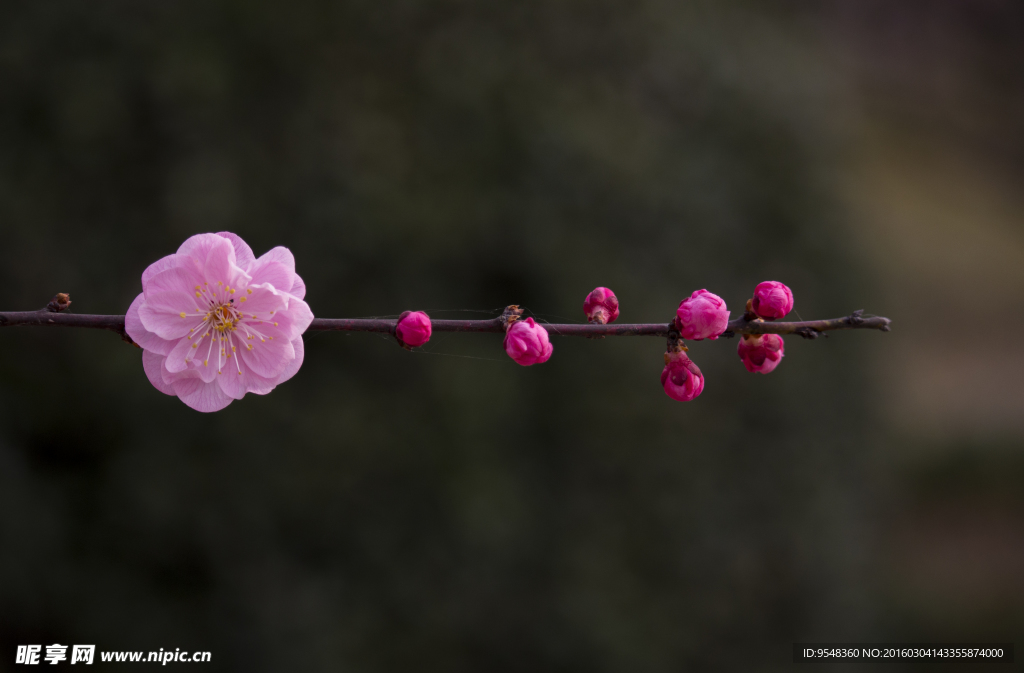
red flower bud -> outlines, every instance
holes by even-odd
[[[680,401],[689,401],[700,395],[704,387],[704,378],[700,370],[683,351],[670,351],[665,354],[665,366],[661,375],[661,381],[666,394],[673,399]]]
[[[784,342],[781,336],[774,334],[766,334],[762,335],[743,335],[738,344],[738,353],[742,362],[749,372],[767,374],[775,369],[784,355]]]
[[[418,347],[428,342],[432,333],[432,326],[429,317],[426,313],[419,311],[414,312],[406,311],[400,315],[396,329],[396,336],[403,345],[409,347]]]
[[[528,366],[545,362],[551,357],[554,348],[549,342],[547,331],[530,317],[524,320],[518,320],[512,323],[507,330],[504,342],[504,346],[507,353],[514,361],[523,366]]]
[[[718,296],[702,288],[692,293],[691,297],[682,301],[677,309],[676,326],[683,339],[697,340],[708,339],[715,340],[727,329],[730,312],[727,308],[725,301]]]
[[[783,317],[793,309],[794,301],[792,291],[783,283],[776,281],[766,281],[757,285],[752,300],[752,309],[759,317],[767,319],[778,319]]]
[[[584,310],[589,322],[603,324],[614,322],[619,315],[619,304],[616,296],[610,289],[603,287],[598,287],[588,294],[584,303]]]

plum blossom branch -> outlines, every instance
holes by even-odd
[[[741,316],[732,321],[724,299],[702,288],[681,301],[672,322],[613,325],[621,313],[618,299],[610,288],[598,287],[587,296],[583,308],[589,324],[539,324],[516,305],[507,306],[499,317],[485,320],[433,320],[423,311],[404,311],[397,319],[379,318],[334,319],[314,317],[304,298],[306,287],[295,271],[294,258],[286,248],[277,247],[257,259],[244,241],[230,232],[194,235],[175,252],[148,266],[142,277],[143,292],[136,297],[125,315],[81,315],[68,312],[71,297],[61,292],[40,311],[0,312],[0,327],[24,325],[78,327],[110,330],[142,350],[143,369],[155,388],[199,411],[214,412],[249,393],[265,395],[298,372],[304,357],[303,333],[309,331],[365,331],[392,335],[401,347],[411,350],[427,343],[433,332],[504,333],[504,351],[520,366],[540,365],[550,359],[554,349],[548,334],[595,338],[610,336],[654,336],[668,338],[661,380],[666,395],[678,401],[691,401],[702,393],[706,378],[689,356],[685,341],[738,336],[737,355],[748,372],[766,374],[775,370],[785,355],[783,335],[792,334],[811,339],[840,328],[890,330],[888,317],[864,317],[862,309],[840,318],[795,322],[778,322],[794,309],[792,289],[779,281],[760,282]]]
[[[863,317],[863,311],[856,311],[847,316],[833,319],[793,322],[766,321],[745,315],[729,322],[727,330],[720,336],[775,334],[781,335],[794,334],[807,338],[815,338],[825,332],[848,329],[873,329],[890,332],[891,320],[885,317]],[[0,327],[27,325],[77,327],[109,330],[125,336],[125,315],[101,315],[68,313],[45,309],[37,311],[0,312]],[[544,323],[546,329],[559,336],[589,337],[620,336],[653,336],[668,337],[676,328],[672,322],[659,323],[609,324],[566,324]],[[378,319],[314,318],[306,331],[349,331],[394,334],[399,319]],[[429,322],[434,332],[453,332],[506,333],[506,320],[505,316],[484,320],[451,320],[433,319]]]
[[[684,342],[738,336],[737,355],[748,372],[766,374],[775,370],[785,355],[783,334],[794,334],[811,339],[841,328],[891,330],[888,317],[864,317],[862,309],[837,319],[778,323],[794,309],[793,291],[779,280],[758,283],[741,316],[732,321],[724,298],[702,288],[681,301],[671,322],[615,325],[620,313],[619,301],[611,288],[597,287],[587,295],[583,307],[588,324],[539,324],[516,305],[507,306],[499,317],[486,320],[433,320],[423,311],[404,311],[397,319],[379,318],[334,319],[316,318],[305,300],[306,285],[297,273],[292,251],[279,245],[258,258],[246,242],[233,232],[194,234],[174,252],[150,264],[142,274],[142,289],[123,315],[81,315],[67,312],[72,300],[60,292],[40,311],[0,312],[0,327],[24,325],[78,327],[115,331],[125,341],[141,349],[142,367],[151,384],[160,392],[177,398],[196,411],[215,412],[250,393],[263,396],[298,373],[304,359],[303,334],[308,331],[359,331],[391,334],[402,348],[411,350],[427,344],[433,332],[504,333],[504,351],[519,366],[547,363],[554,351],[549,335],[601,338],[608,336],[654,336],[667,338],[661,382],[668,397],[688,402],[703,393],[705,376],[689,356]]]
[[[721,335],[727,338],[734,335],[754,334],[795,334],[813,339],[822,332],[845,329],[875,329],[889,332],[891,321],[884,317],[860,318],[860,311],[848,316],[833,319],[797,322],[767,322],[760,320],[749,321],[743,318],[728,322],[728,330]],[[547,323],[543,325],[549,332],[561,336],[590,337],[613,336],[654,336],[667,337],[676,328],[672,322],[661,323],[607,324],[565,324]],[[307,331],[360,331],[384,333],[393,333],[398,320],[392,319],[329,319],[315,318]],[[485,332],[504,333],[505,325],[501,318],[487,320],[431,320],[433,332]]]

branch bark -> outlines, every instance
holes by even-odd
[[[889,332],[891,321],[884,317],[863,318],[861,310],[848,316],[833,319],[797,322],[775,322],[748,319],[746,315],[730,322],[728,329],[722,336],[727,338],[739,334],[796,334],[806,338],[815,338],[825,332],[844,329],[875,329]],[[96,315],[52,312],[47,310],[21,312],[0,312],[0,327],[28,325],[75,327],[111,330],[130,341],[125,332],[124,315]],[[672,323],[608,324],[557,324],[545,323],[544,326],[552,335],[586,337],[619,336],[668,336],[675,331]],[[398,319],[341,319],[315,318],[307,331],[361,331],[393,334]],[[505,327],[501,317],[487,320],[431,320],[434,332],[469,332],[504,333]]]

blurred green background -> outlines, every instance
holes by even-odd
[[[695,343],[690,353],[707,375],[704,395],[685,405],[668,399],[659,385],[664,343],[656,338],[557,339],[550,363],[522,369],[503,354],[499,335],[437,335],[420,354],[373,334],[312,334],[300,374],[267,397],[250,396],[213,415],[199,415],[147,383],[139,352],[109,333],[24,327],[0,330],[0,671],[12,670],[16,644],[95,643],[100,650],[212,650],[211,671],[587,671],[790,670],[794,640],[1013,640],[1024,627],[1024,324],[1024,196],[1024,9],[1014,1],[805,3],[291,1],[52,1],[0,5],[0,309],[35,310],[63,290],[81,313],[123,313],[140,288],[140,272],[196,232],[234,230],[260,254],[278,244],[293,250],[318,317],[362,317],[424,308],[434,317],[488,317],[512,302],[549,321],[582,321],[582,298],[598,284],[618,292],[624,322],[666,321],[689,292],[708,287],[738,312],[758,281],[777,278],[792,286],[803,319],[835,317],[859,308],[894,319],[893,333],[845,332],[812,342],[789,337],[785,362],[770,376],[748,375],[729,341]]]

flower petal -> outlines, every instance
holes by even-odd
[[[306,292],[306,286],[302,278],[297,273],[294,277],[293,285],[289,291],[290,294],[299,299],[304,299]]]
[[[200,412],[213,412],[223,409],[234,400],[225,394],[217,382],[205,382],[191,371],[173,381],[172,386],[175,393],[186,405]]]
[[[275,382],[275,385],[280,385],[294,376],[300,368],[304,359],[304,344],[302,338],[298,337],[291,342],[295,352],[295,358],[289,362],[285,369],[278,377]],[[256,393],[259,394],[266,394],[264,393]]]
[[[292,341],[302,333],[296,328],[293,318],[286,312],[276,313],[267,320],[256,320],[248,319],[240,325],[236,334],[240,339],[240,343],[253,345],[253,340],[246,338],[251,334],[257,339],[272,337],[276,340],[281,339],[288,341]]]
[[[247,319],[247,323],[259,333],[291,341],[303,334],[308,328],[313,318],[312,312],[304,301],[291,297],[288,304],[288,308],[280,311],[275,311],[273,315],[266,313],[266,319],[262,320]]]
[[[176,395],[174,388],[165,381],[162,373],[164,361],[167,357],[149,350],[143,350],[142,359],[144,370],[152,385],[161,392],[168,395]]]
[[[142,275],[142,284],[144,288],[151,277],[159,273],[173,267],[181,266],[185,259],[182,255],[173,254],[164,257],[158,260],[145,269]]]
[[[203,357],[198,354],[198,349],[203,349],[204,354],[208,351],[210,344],[205,342],[213,338],[207,336],[205,341],[201,335],[194,336],[191,340],[186,337],[179,339],[167,356],[164,366],[168,373],[178,373],[190,368],[190,362],[194,368],[194,364],[202,364]]]
[[[246,289],[246,294],[242,296],[246,301],[237,303],[239,309],[248,319],[256,315],[255,319],[266,320],[271,319],[270,312],[280,312],[288,307],[290,297],[286,292],[280,291],[269,283],[259,285],[252,285]]]
[[[283,339],[274,339],[269,337],[264,340],[257,338],[249,340],[242,339],[241,342],[247,347],[238,349],[242,354],[242,363],[258,375],[267,378],[276,378],[284,372],[288,365],[295,357],[295,349],[290,341]]]
[[[207,341],[198,348],[190,370],[196,371],[199,377],[205,382],[213,382],[218,376],[218,372],[223,371],[222,366],[224,359],[220,354],[221,342],[215,341],[211,336]]]
[[[155,334],[146,330],[139,316],[139,308],[144,301],[144,294],[140,293],[133,301],[128,310],[125,319],[125,330],[131,339],[143,349],[163,355],[169,354],[175,345],[175,341],[162,339]]]
[[[226,238],[231,242],[235,252],[235,262],[238,267],[248,272],[250,268],[255,261],[255,256],[250,246],[239,236],[231,232],[218,232],[216,235]]]
[[[226,394],[234,399],[240,399],[248,392],[262,395],[271,392],[274,388],[277,382],[276,380],[260,376],[238,359],[238,352],[230,359],[224,369],[224,373],[217,378],[218,383]]]
[[[195,235],[187,239],[177,250],[177,254],[187,256],[200,264],[201,266],[205,264],[211,250],[221,245],[227,240],[230,246],[231,241],[217,234],[207,233]],[[231,245],[232,257],[234,254],[234,247]],[[236,261],[232,258],[232,262]]]
[[[296,276],[294,256],[288,248],[279,246],[272,249],[257,259],[250,271],[254,284],[269,283],[273,284],[275,288],[289,293],[294,285]]]
[[[183,257],[180,263],[150,276],[143,284],[143,292],[147,299],[150,295],[162,292],[181,292],[190,297],[190,303],[193,308],[198,307],[200,298],[194,297],[195,287],[203,282],[202,276],[190,264],[189,258]]]
[[[217,382],[224,394],[236,400],[242,399],[247,392],[256,392],[251,387],[266,391],[262,394],[270,392],[274,386],[269,380],[259,377],[243,366],[241,373],[237,370],[229,370],[217,378]]]
[[[209,247],[203,270],[204,279],[211,284],[219,283],[221,287],[225,286],[236,287],[245,287],[250,284],[250,277],[244,270],[237,266],[234,248],[228,239],[215,236],[218,242],[213,244]]]
[[[174,340],[189,335],[189,330],[199,325],[203,318],[194,311],[196,307],[193,298],[182,292],[161,292],[150,295],[139,307],[138,314],[144,328],[165,340]]]
[[[267,284],[271,285],[276,289],[284,292],[288,292],[294,284],[295,274],[283,264],[275,261],[267,262],[263,262],[261,257],[253,267],[252,280],[252,284]]]
[[[216,380],[218,368],[219,342],[214,342],[214,336],[210,335],[196,343],[197,348],[191,348],[196,339],[181,338],[164,363],[165,377],[172,380],[182,375],[194,375],[207,382]]]

